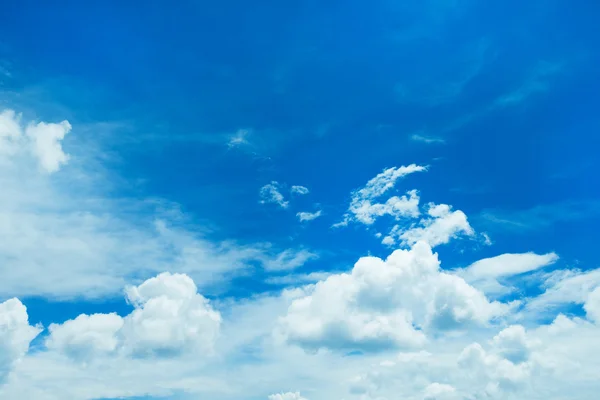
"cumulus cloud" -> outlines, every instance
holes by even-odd
[[[173,355],[183,353],[207,354],[211,352],[221,324],[221,315],[211,307],[207,299],[197,293],[196,285],[187,275],[163,273],[138,285],[126,288],[126,298],[135,308],[130,314],[123,318],[114,313],[108,314],[81,315],[62,324],[52,324],[49,328],[50,334],[46,341],[47,348],[59,351],[77,359],[85,359],[117,352],[138,357]]]
[[[531,359],[529,355],[527,341],[524,328],[520,326],[512,326],[502,331],[493,338],[490,351],[486,351],[478,342],[467,346],[458,357],[458,364],[464,371],[474,379],[474,386],[470,389],[477,397],[506,398],[507,394],[519,390],[527,384],[536,365],[536,361]]]
[[[594,322],[600,325],[600,287],[598,287],[589,294],[587,299],[584,305],[584,309],[586,313],[588,318]]]
[[[2,385],[17,362],[28,352],[31,341],[43,330],[38,326],[33,326],[29,324],[28,316],[26,307],[18,299],[14,298],[6,301],[0,304],[0,385]]]
[[[314,212],[299,212],[295,215],[298,217],[299,221],[304,222],[311,221],[318,218],[322,215],[322,210],[318,210]]]
[[[398,180],[403,177],[413,173],[426,171],[428,167],[412,164],[408,166],[394,167],[386,169],[368,181],[364,187],[352,193],[350,206],[342,221],[333,226],[346,226],[350,221],[355,221],[369,225],[373,223],[377,218],[387,214],[392,215],[397,218],[405,216],[410,216],[414,217],[419,215],[418,204],[419,198],[415,190],[407,193],[408,197],[404,196],[400,197],[394,196],[384,203],[379,203],[375,200],[393,188]]]
[[[385,261],[375,257],[363,257],[355,265],[351,272],[332,275],[316,284],[310,293],[293,301],[285,316],[281,318],[276,335],[291,343],[312,351],[322,348],[339,349],[357,349],[363,351],[376,351],[384,349],[405,347],[412,348],[422,346],[426,341],[426,332],[455,330],[476,325],[484,325],[507,312],[509,306],[496,302],[489,302],[483,294],[466,283],[462,278],[442,272],[437,256],[426,242],[418,242],[411,250],[395,250]]]
[[[260,190],[260,203],[265,204],[269,203],[276,204],[284,209],[289,207],[289,201],[286,201],[280,190],[280,184],[276,181],[272,181],[272,182],[264,186]]]
[[[456,393],[456,389],[450,385],[435,382],[426,387],[424,393],[423,400],[450,400],[459,398]]]
[[[428,211],[429,218],[421,219],[417,224],[413,224],[408,228],[404,228],[399,225],[395,225],[390,232],[390,234],[383,239],[383,244],[392,245],[398,242],[405,246],[409,246],[421,241],[427,242],[432,247],[448,243],[450,239],[455,238],[461,235],[472,236],[476,233],[470,225],[465,214],[459,210],[452,211],[451,206],[444,204],[437,204],[430,203]]]
[[[123,326],[123,319],[115,313],[107,314],[94,314],[90,315],[82,314],[72,320],[65,321],[63,324],[51,324],[48,329],[50,334],[46,341],[47,348],[60,351],[73,358],[82,361],[89,359],[97,355],[101,355],[114,353],[117,349],[119,342],[117,335]]]
[[[0,113],[0,154],[15,156],[17,153],[26,151],[32,154],[37,160],[41,169],[48,173],[53,173],[59,170],[61,166],[68,162],[69,156],[63,151],[61,143],[65,136],[70,132],[72,127],[68,121],[63,121],[59,123],[51,123],[41,122],[37,123],[31,122],[24,127],[22,125],[22,117],[13,110],[7,109]]]
[[[51,173],[58,171],[62,165],[67,163],[69,158],[62,150],[61,142],[64,138],[72,129],[71,124],[67,121],[63,121],[57,124],[40,122],[36,124],[30,124],[26,129],[26,134],[31,141],[33,154],[38,158],[40,165],[46,172]]]

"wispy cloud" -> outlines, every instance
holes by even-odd
[[[296,214],[298,218],[301,222],[310,221],[320,217],[322,214],[322,210],[319,210],[315,212],[299,212]]]
[[[297,185],[293,185],[290,190],[291,193],[294,194],[301,195],[305,195],[309,193],[309,189],[303,186]]]
[[[577,201],[568,201],[557,203],[539,205],[528,209],[514,210],[488,210],[484,211],[478,216],[478,220],[491,228],[523,232],[534,230],[544,229],[557,223],[596,217],[600,216],[600,202],[595,200],[579,200]]]
[[[384,203],[378,203],[377,199],[393,188],[398,180],[408,175],[418,172],[423,172],[427,170],[427,166],[423,166],[412,164],[407,166],[395,167],[386,169],[368,181],[364,187],[353,192],[348,210],[342,221],[333,225],[333,227],[347,226],[349,222],[354,221],[369,225],[373,223],[378,218],[384,215],[392,215],[397,218],[404,216],[418,216],[419,197],[416,191],[410,191],[403,197],[393,196]]]
[[[432,136],[428,136],[420,133],[416,133],[410,136],[412,141],[421,142],[428,144],[442,144],[446,142],[443,138]]]
[[[265,204],[269,203],[276,204],[281,207],[285,209],[289,207],[289,201],[286,201],[283,195],[280,190],[281,186],[277,181],[272,181],[271,183],[267,184],[260,189],[260,203]]]
[[[244,129],[239,129],[235,134],[231,135],[227,144],[229,148],[236,148],[244,145],[248,145],[249,143],[248,138],[250,134],[250,130]]]

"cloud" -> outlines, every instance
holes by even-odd
[[[439,245],[448,243],[452,238],[456,238],[462,235],[468,236],[472,236],[476,233],[470,225],[465,214],[461,210],[452,211],[451,206],[444,204],[437,204],[430,203],[428,212],[429,218],[421,219],[418,224],[413,224],[407,229],[397,225],[393,227],[389,235],[384,238],[382,242],[388,245],[393,245],[398,241],[405,246],[411,246],[419,241],[423,241],[434,247]]]
[[[595,323],[600,325],[600,287],[596,287],[588,296],[584,305],[584,309],[588,318]]]
[[[500,229],[516,233],[526,233],[537,230],[545,229],[561,222],[575,221],[600,215],[600,202],[593,200],[587,201],[568,201],[550,204],[539,205],[528,209],[516,210],[488,210],[480,214],[479,219],[493,229]]]
[[[511,290],[499,282],[499,279],[534,271],[553,264],[559,259],[558,255],[554,253],[549,253],[540,255],[530,252],[531,253],[513,254],[504,254],[494,257],[484,259],[477,261],[466,268],[457,271],[457,274],[464,278],[468,282],[474,286],[487,293],[501,294]]]
[[[43,330],[38,326],[33,326],[29,324],[27,310],[20,300],[14,298],[6,301],[0,304],[0,386],[5,382],[9,374],[17,362],[23,358],[28,351],[31,341]]]
[[[586,271],[582,271],[575,269],[567,269],[563,270],[557,270],[542,276],[543,280],[542,285],[545,290],[543,293],[528,300],[525,306],[525,313],[529,315],[538,316],[544,316],[548,313],[571,304],[578,304],[583,305],[594,290],[600,286],[600,269],[595,269]]]
[[[283,258],[281,250],[268,243],[243,244],[232,241],[213,241],[208,233],[194,225],[186,223],[189,219],[178,210],[178,206],[161,199],[114,197],[116,183],[120,180],[105,164],[107,158],[99,144],[83,142],[77,133],[80,128],[76,125],[70,140],[72,157],[69,162],[69,168],[63,168],[50,175],[39,169],[37,157],[32,157],[31,143],[20,127],[30,125],[11,110],[0,114],[0,216],[0,262],[4,269],[0,289],[4,296],[41,296],[63,300],[76,297],[97,298],[118,293],[127,283],[151,277],[165,271],[185,273],[197,281],[204,293],[211,294],[222,291],[233,277],[277,260],[290,259],[297,264],[298,260],[289,256],[291,248]],[[88,138],[103,127],[90,126]],[[48,123],[36,123],[35,127],[49,127]]]
[[[398,180],[407,175],[418,172],[426,171],[428,167],[412,164],[408,166],[394,167],[386,169],[373,178],[369,180],[364,187],[352,193],[350,206],[342,221],[333,225],[335,227],[346,226],[349,222],[354,221],[369,225],[373,223],[376,218],[388,214],[394,215],[397,218],[404,216],[419,216],[418,206],[419,198],[416,191],[411,191],[407,193],[409,197],[405,196],[399,197],[395,196],[391,198],[385,203],[375,203],[375,200],[393,188]]]
[[[53,173],[58,171],[60,167],[68,162],[69,156],[65,154],[62,148],[61,142],[64,138],[71,130],[71,124],[67,121],[63,121],[59,123],[31,122],[24,127],[22,126],[21,115],[15,113],[14,110],[6,109],[0,113],[0,155],[9,155],[14,156],[18,153],[26,151],[31,153],[37,160],[42,170],[48,173]]]
[[[318,210],[315,212],[299,212],[296,214],[298,218],[301,222],[311,221],[321,216],[322,214],[322,210]]]
[[[126,288],[127,301],[135,307],[130,314],[123,318],[113,313],[107,314],[81,315],[62,324],[52,324],[49,328],[50,334],[46,341],[47,348],[64,353],[77,359],[84,359],[119,352],[137,357],[173,355],[182,353],[207,354],[211,352],[219,332],[221,321],[221,315],[211,307],[207,299],[197,293],[196,285],[187,275],[163,273],[138,285]]]
[[[292,274],[281,276],[274,276],[267,278],[265,282],[269,284],[278,285],[304,285],[308,283],[314,283],[319,281],[324,280],[333,273],[327,272],[312,272],[307,274]]]
[[[291,187],[290,191],[292,194],[305,195],[309,193],[309,189],[303,186],[295,185]]]
[[[412,348],[424,345],[427,332],[455,330],[475,325],[485,325],[508,311],[508,306],[495,302],[489,302],[483,294],[470,286],[461,278],[440,271],[438,257],[425,242],[419,242],[410,250],[396,250],[385,261],[375,257],[363,257],[355,265],[351,272],[332,275],[316,284],[310,293],[293,301],[285,316],[281,318],[276,335],[286,341],[312,351],[322,348],[341,350],[379,351],[384,349],[408,347]]]
[[[245,129],[239,129],[235,134],[230,137],[228,142],[227,144],[229,148],[236,148],[248,144],[248,136],[250,135],[250,131]]]
[[[450,385],[446,384],[442,384],[435,382],[426,387],[424,393],[423,400],[432,400],[457,399],[459,398],[456,393],[456,389]]]
[[[30,124],[26,129],[26,134],[30,139],[32,143],[32,151],[39,161],[40,165],[46,172],[51,173],[58,171],[60,167],[68,162],[69,157],[63,151],[60,143],[72,128],[68,121],[63,121],[57,124],[41,122],[37,124]]]
[[[308,400],[301,396],[299,392],[288,392],[286,393],[274,394],[269,396],[267,400]]]
[[[280,253],[274,258],[268,258],[263,261],[263,266],[266,271],[286,271],[295,269],[302,266],[308,262],[317,259],[318,255],[307,250],[294,250],[288,249]]]
[[[276,181],[272,181],[271,183],[264,186],[260,189],[260,203],[264,204],[271,203],[276,204],[285,209],[289,207],[289,201],[286,201],[280,191],[280,184]]]
[[[428,144],[442,144],[446,142],[443,138],[432,136],[426,136],[419,133],[415,133],[410,137],[412,141],[420,142]]]

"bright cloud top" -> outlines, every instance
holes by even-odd
[[[296,299],[291,305],[286,316],[281,319],[277,334],[286,341],[312,351],[323,348],[368,351],[377,351],[393,348],[412,348],[424,346],[428,333],[437,331],[460,330],[479,325],[485,326],[493,320],[506,314],[510,310],[510,305],[488,301],[484,294],[469,285],[461,278],[441,271],[437,256],[425,242],[419,242],[410,250],[396,250],[385,261],[375,257],[361,257],[350,273],[332,275],[315,285],[306,296]]]
[[[64,153],[61,143],[64,138],[72,129],[71,124],[67,121],[63,121],[59,123],[32,122],[23,127],[21,123],[21,115],[17,114],[12,110],[8,109],[0,113],[0,154],[16,156],[23,151],[28,151],[37,159],[41,169],[48,173],[53,173],[59,170],[61,166],[67,163],[69,159],[68,155]]]
[[[132,313],[123,318],[113,313],[107,314],[79,315],[76,319],[67,321],[62,324],[52,324],[49,328],[50,334],[45,344],[49,349],[60,351],[77,359],[86,359],[101,355],[121,353],[128,354],[138,357],[157,356],[171,356],[175,354],[194,352],[201,355],[211,353],[221,324],[221,315],[211,307],[207,299],[198,293],[195,283],[186,275],[164,273],[146,281],[140,285],[126,288],[127,300],[135,307]]]

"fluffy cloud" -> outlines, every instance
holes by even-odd
[[[299,212],[296,214],[298,218],[301,222],[311,221],[317,218],[319,218],[322,214],[322,212],[323,211],[319,210],[315,212]]]
[[[60,167],[68,162],[69,156],[63,152],[61,143],[64,138],[71,130],[71,124],[66,120],[59,123],[32,122],[23,127],[21,121],[21,116],[17,114],[12,110],[4,110],[0,115],[0,154],[15,156],[19,152],[26,151],[30,152],[38,161],[39,165],[44,172],[51,173],[58,171]]]
[[[68,121],[63,121],[57,124],[47,123],[42,122],[35,124],[30,124],[26,129],[26,134],[31,141],[33,154],[37,157],[42,168],[49,173],[57,172],[62,165],[67,163],[69,158],[63,151],[61,146],[61,142],[64,138],[66,134],[70,133],[72,127]]]
[[[469,285],[461,278],[441,271],[437,255],[432,253],[430,246],[424,242],[418,242],[411,250],[395,250],[385,261],[375,257],[363,257],[355,265],[351,272],[333,275],[317,283],[309,294],[293,301],[285,316],[281,318],[276,335],[291,343],[313,351],[322,348],[370,351],[401,347],[420,347],[426,342],[425,332],[455,330],[476,325],[485,325],[491,320],[508,312],[508,306],[497,302],[489,302],[483,294]]]
[[[450,385],[446,384],[441,384],[436,382],[431,384],[425,389],[424,393],[423,400],[445,400],[458,399],[455,388]]]
[[[584,305],[584,308],[589,319],[600,325],[600,287],[595,288],[589,295]]]
[[[286,201],[284,197],[280,191],[280,184],[276,181],[272,181],[272,182],[264,186],[260,190],[260,203],[264,204],[271,203],[276,204],[285,209],[289,207],[289,201]]]
[[[442,244],[448,243],[450,239],[455,238],[461,235],[473,236],[475,232],[469,223],[465,214],[461,210],[452,211],[451,206],[444,204],[436,205],[430,202],[428,212],[429,218],[422,219],[418,224],[414,224],[407,229],[397,225],[393,227],[389,235],[383,239],[383,243],[389,245],[395,244],[398,240],[403,246],[409,246],[414,244],[419,241],[424,241],[433,247]]]
[[[73,358],[82,361],[89,359],[97,355],[101,355],[114,353],[117,349],[119,342],[117,335],[123,326],[123,318],[114,313],[106,314],[80,315],[73,320],[69,320],[61,324],[51,324],[48,329],[50,334],[45,342],[48,349],[60,351]]]
[[[57,350],[77,359],[86,358],[118,352],[139,357],[173,355],[183,352],[190,353],[210,353],[218,335],[221,322],[221,315],[211,307],[207,299],[198,293],[195,283],[186,275],[163,273],[137,286],[127,287],[126,292],[127,300],[134,306],[134,310],[124,318],[114,314],[81,315],[60,325],[52,324],[49,328],[50,334],[46,341],[46,346],[52,350]]]
[[[0,385],[4,383],[8,375],[16,363],[27,353],[30,343],[42,330],[39,326],[30,326],[28,319],[27,309],[18,299],[14,298],[6,301],[0,304]]]
[[[392,215],[397,218],[408,216],[414,217],[419,215],[418,204],[420,199],[415,191],[409,191],[407,196],[398,197],[394,196],[384,203],[378,203],[376,200],[394,187],[397,181],[401,178],[410,174],[418,172],[426,171],[428,167],[412,164],[408,166],[394,167],[386,169],[373,178],[368,181],[366,185],[362,188],[353,192],[348,212],[344,217],[343,221],[333,226],[346,226],[350,221],[355,221],[369,225],[373,223],[377,218],[387,214]]]
[[[507,393],[518,391],[527,384],[536,365],[535,360],[530,360],[524,330],[521,326],[508,327],[493,338],[490,352],[486,351],[478,342],[466,347],[459,356],[458,361],[459,366],[473,379],[474,385],[470,389],[476,397],[506,398]]]

